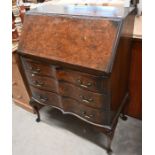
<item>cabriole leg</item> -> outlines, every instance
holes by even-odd
[[[110,155],[112,152],[111,146],[112,140],[110,137],[107,137],[107,151],[108,155]]]
[[[107,154],[109,155],[113,154],[112,153],[111,145],[112,141],[111,137],[107,136]]]
[[[108,155],[112,155],[112,151],[111,147],[112,141],[112,136],[107,136],[107,149],[106,150]]]
[[[128,93],[127,96],[126,103],[122,109],[121,113],[120,114],[120,118],[125,121],[129,118],[124,114],[126,113],[125,110],[128,104],[129,104],[129,100],[130,98]]]
[[[117,120],[115,125],[114,123],[114,125],[112,129],[107,129],[99,127],[95,127],[94,129],[96,129],[96,130],[101,132],[105,135],[106,135],[105,139],[106,137],[106,144],[104,145],[104,149],[105,149],[108,155],[112,155],[113,151],[112,152],[111,146],[114,134],[115,129],[117,124]]]
[[[114,135],[115,128],[111,129],[113,130],[107,130],[106,133],[107,139],[107,143],[106,150],[108,155],[112,155],[113,151],[112,152],[111,146]],[[115,125],[115,127],[116,127],[116,126]]]
[[[35,105],[34,108],[34,109],[37,115],[36,122],[40,122],[40,114],[38,109]]]
[[[127,116],[125,114],[125,106],[122,110],[122,112],[120,114],[120,118],[125,121],[127,120]]]
[[[34,111],[37,115],[37,117],[36,122],[40,122],[40,116],[39,109],[35,102],[31,99],[30,102],[29,102],[32,107],[33,107]]]

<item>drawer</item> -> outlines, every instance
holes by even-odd
[[[42,76],[32,73],[28,71],[26,71],[26,75],[29,83],[30,84],[38,88],[54,92],[58,92],[58,81],[53,78],[44,76]]]
[[[91,108],[82,104],[80,104],[76,101],[72,99],[63,97],[62,100],[63,104],[63,108],[65,112],[70,112],[75,114],[81,117],[86,120],[90,121],[91,122],[98,123],[100,124],[105,122],[104,112],[101,111],[96,109]]]
[[[30,88],[32,92],[32,97],[39,102],[44,105],[49,105],[58,107],[64,110],[65,112],[75,114],[77,116],[82,117],[82,118],[91,122],[98,123],[100,124],[105,122],[105,119],[104,112],[98,109],[95,109],[84,105],[80,103],[75,100],[68,97],[62,97],[54,93],[46,91],[41,90],[36,88],[32,86],[30,86]]]
[[[51,105],[56,106],[62,108],[61,103],[61,96],[60,96],[55,93],[50,92],[38,89],[32,86],[30,86],[30,87],[32,94],[33,98],[40,102],[42,104],[47,105]]]
[[[30,73],[36,74],[48,76],[53,77],[55,77],[56,73],[55,75],[55,67],[52,65],[48,65],[50,64],[43,63],[39,61],[34,60],[26,58],[22,58],[22,63],[23,61],[24,66],[26,69],[27,70],[32,72]]]
[[[105,100],[104,102],[106,96],[103,94],[95,93],[87,90],[81,89],[81,88],[74,85],[70,83],[64,82],[60,82],[59,85],[59,93],[63,96],[70,97],[77,100],[78,102],[82,102],[81,103],[94,108],[104,108],[104,104]]]
[[[71,83],[81,88],[92,91],[97,92],[103,93],[104,89],[105,81],[101,77],[95,76],[88,74],[76,71],[68,70],[64,69],[61,69],[57,70],[57,78],[60,80],[66,81]]]

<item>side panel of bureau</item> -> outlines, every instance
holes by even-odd
[[[128,107],[126,109],[126,114],[133,117],[141,119],[142,117],[142,39],[133,39],[132,48],[132,56],[131,63],[130,78],[129,83],[130,97],[130,101]]]
[[[123,22],[121,35],[117,50],[115,58],[114,65],[111,76],[110,80],[111,82],[111,91],[112,95],[111,104],[111,110],[117,114],[120,112],[118,112],[120,105],[121,107],[122,100],[126,98],[128,93],[129,95],[129,87],[128,89],[129,79],[130,68],[131,58],[131,53],[132,37],[134,22],[134,17],[135,12],[132,12]],[[127,101],[126,102],[127,104]]]

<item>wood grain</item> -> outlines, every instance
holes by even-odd
[[[23,33],[20,39],[19,48],[18,50],[31,55],[36,55],[39,57],[46,58],[63,62],[76,65],[99,70],[103,71],[107,70],[108,65],[112,54],[113,49],[113,45],[115,45],[115,41],[118,31],[119,23],[116,21],[112,21],[101,19],[96,20],[92,18],[86,19],[74,17],[66,17],[44,16],[37,15],[34,19],[33,16],[27,15],[25,18],[24,29]]]

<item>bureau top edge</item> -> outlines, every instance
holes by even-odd
[[[51,15],[71,16],[85,16],[91,17],[110,18],[114,20],[115,19],[121,19],[125,18],[128,14],[134,10],[134,7],[121,7],[103,6],[88,6],[64,5],[56,5],[46,4],[45,2],[45,4],[38,7],[27,12],[26,14],[29,15],[43,15],[45,14],[50,16]]]

